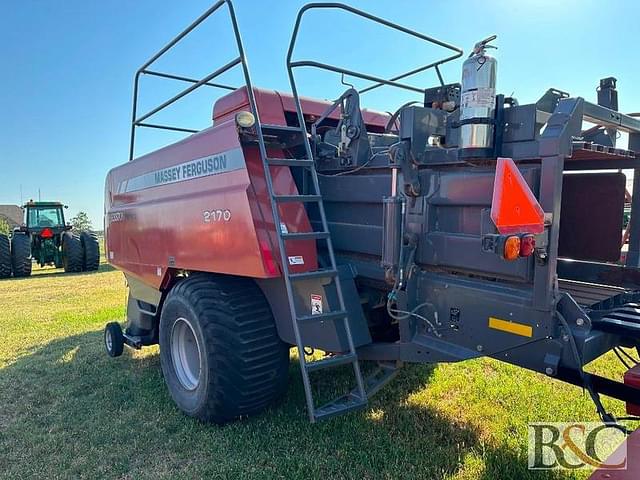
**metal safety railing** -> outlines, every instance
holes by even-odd
[[[191,133],[195,133],[199,130],[169,125],[163,125],[145,122],[149,118],[199,88],[204,86],[231,91],[241,88],[218,83],[211,82],[217,77],[239,65],[242,66],[245,82],[249,97],[249,102],[254,116],[258,119],[254,95],[243,45],[239,31],[235,12],[231,0],[219,0],[210,8],[142,65],[136,72],[134,80],[132,115],[130,139],[129,160],[133,160],[135,150],[136,128],[143,127]],[[156,71],[149,68],[178,43],[224,5],[227,7],[237,47],[238,56],[206,76],[200,79],[195,79],[171,73]],[[140,79],[141,75],[149,75],[176,81],[191,83],[191,85],[160,105],[143,114],[138,117],[138,100],[140,88]]]
[[[299,11],[287,55],[287,67],[294,97],[298,96],[292,69],[298,67],[314,67],[376,82],[376,83],[359,91],[363,93],[385,85],[391,86],[421,93],[425,89],[397,82],[405,78],[432,68],[436,71],[440,83],[445,84],[438,66],[461,57],[462,49],[346,5],[337,3],[312,3],[305,6]],[[147,61],[137,70],[134,79],[129,156],[129,160],[133,160],[135,151],[136,129],[142,127],[190,133],[196,133],[198,130],[178,126],[150,123],[146,120],[201,87],[205,86],[230,91],[236,90],[242,86],[232,86],[211,81],[237,66],[242,65],[245,83],[248,88],[252,113],[258,118],[255,108],[255,101],[246,58],[232,1],[228,0],[219,0]],[[291,60],[302,18],[305,12],[314,9],[329,9],[327,8],[343,10],[386,26],[422,40],[456,52],[447,58],[425,65],[388,79],[362,73],[319,62],[307,60],[295,61]],[[226,4],[237,46],[238,56],[206,76],[200,79],[149,69],[152,65],[213,14]],[[192,84],[160,105],[143,114],[138,117],[138,103],[140,91],[140,77],[146,75]]]
[[[311,3],[302,7],[297,16],[287,55],[287,67],[293,95],[298,98],[293,69],[300,67],[313,67],[374,82],[376,83],[360,90],[359,93],[364,93],[385,85],[391,86],[419,93],[423,93],[426,89],[398,82],[398,81],[433,68],[437,74],[440,84],[444,86],[444,81],[439,68],[442,64],[452,61],[462,56],[463,51],[459,48],[439,40],[415,31],[347,5],[339,3]],[[329,9],[342,10],[414,37],[424,41],[445,48],[455,53],[451,56],[411,70],[387,79],[312,60],[302,60],[292,61],[294,51],[302,18],[306,12],[315,9]],[[298,108],[299,121],[303,121],[301,112]]]

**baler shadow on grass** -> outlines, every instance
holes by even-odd
[[[0,370],[0,477],[7,478],[329,478],[534,478],[527,468],[524,453],[507,446],[500,448],[485,445],[474,430],[454,422],[430,408],[406,402],[413,392],[427,387],[434,368],[427,366],[409,367],[402,371],[392,385],[373,398],[367,409],[344,417],[313,425],[308,422],[304,409],[303,392],[297,362],[292,361],[290,369],[290,387],[283,401],[260,416],[223,426],[206,425],[185,416],[174,406],[164,386],[156,349],[141,354],[128,352],[117,360],[108,359],[102,350],[102,332],[91,332],[56,340],[23,356]],[[332,378],[321,381],[321,388],[342,388],[348,378],[347,371],[337,370]],[[474,465],[478,458],[484,459],[484,468]],[[556,478],[550,473],[535,478]]]

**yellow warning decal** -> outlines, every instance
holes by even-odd
[[[531,326],[519,323],[504,320],[493,317],[489,317],[489,328],[495,329],[514,334],[527,337],[532,337],[533,333],[533,330]]]

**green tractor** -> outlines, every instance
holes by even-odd
[[[31,202],[24,205],[25,213],[25,222],[23,226],[14,229],[10,238],[4,235],[0,235],[0,278],[8,278],[12,273],[14,277],[28,277],[31,273],[32,262],[36,261],[40,266],[53,265],[58,268],[64,268],[65,272],[95,271],[99,268],[100,256],[99,245],[95,234],[88,232],[77,233],[72,231],[72,227],[65,223],[64,214],[64,205],[58,202]]]

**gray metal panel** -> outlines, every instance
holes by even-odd
[[[345,309],[348,313],[348,320],[354,344],[357,347],[371,342],[371,338],[350,268],[346,266],[338,266],[338,270],[345,301]],[[301,324],[299,328],[303,339],[309,339],[311,345],[326,351],[337,352],[344,352],[349,350],[348,342],[344,322],[336,320]],[[296,311],[311,314],[311,295],[321,295],[324,313],[340,310],[335,283],[320,280],[310,279],[296,282],[295,293]]]
[[[383,233],[382,226],[374,225],[363,225],[328,222],[329,230],[331,234],[334,246],[337,251],[349,251],[363,254],[374,255],[381,258],[382,252],[382,239]],[[381,211],[380,216],[383,216]]]
[[[382,246],[382,226],[383,212],[382,199],[391,193],[391,177],[389,168],[377,172],[354,175],[346,175],[335,177],[319,176],[329,231],[331,232],[333,245],[336,250],[370,255],[381,256]],[[311,209],[309,211],[312,223],[315,229],[319,228],[317,212]]]
[[[420,275],[418,283],[419,298],[429,300],[425,305],[415,312],[430,320],[437,333],[427,323],[416,320],[416,335],[412,341],[430,350],[431,361],[453,361],[487,355],[543,372],[545,363],[544,356],[546,349],[539,344],[537,354],[530,352],[517,362],[513,361],[519,349],[534,342],[541,342],[555,333],[555,322],[549,313],[535,311],[531,306],[532,294],[530,287],[504,283],[492,283],[481,280],[427,272]],[[506,321],[531,326],[533,336],[529,337],[489,328],[489,317],[495,317]]]
[[[539,145],[537,141],[527,141],[521,142],[507,143],[503,144],[501,153],[503,157],[506,157],[516,159],[537,159],[539,151]]]
[[[536,123],[536,104],[523,105],[504,109],[504,118],[505,126],[503,134],[503,141],[506,143],[528,141],[536,139],[538,133]]]
[[[329,202],[349,202],[350,204],[380,202],[382,197],[390,195],[391,191],[390,169],[385,169],[379,172],[373,173],[333,176],[329,176],[319,175],[319,182],[325,203]]]
[[[378,197],[375,202],[359,203],[355,204],[355,209],[353,203],[343,202],[326,202],[325,209],[326,213],[331,219],[331,223],[339,223],[364,225],[381,226],[383,209],[382,202],[382,197]]]
[[[278,334],[282,340],[292,345],[296,344],[284,280],[280,278],[262,280],[257,278],[256,282],[263,292],[269,303],[277,325]],[[371,342],[371,338],[359,299],[351,271],[347,266],[337,266],[345,297],[345,308],[348,313],[348,320],[355,346],[361,346]],[[339,320],[331,320],[322,322],[298,325],[304,339],[308,339],[310,346],[332,352],[343,352],[349,350],[344,323]],[[323,309],[325,313],[340,309],[334,282],[319,278],[295,282],[294,297],[296,310],[301,314],[311,313],[311,294],[317,294],[322,296]]]
[[[429,170],[420,174],[421,184],[430,186],[425,197],[418,197],[407,210],[408,231],[417,233],[422,238],[417,258],[419,263],[513,278],[521,281],[530,279],[531,272],[530,261],[524,259],[509,263],[494,254],[482,253],[480,240],[481,230],[481,210],[491,206],[495,170],[491,167],[442,167],[437,170]],[[336,250],[380,257],[382,246],[382,198],[390,192],[390,169],[374,173],[334,177],[320,177],[328,223]],[[536,165],[520,165],[521,172],[533,191],[537,193],[540,166]],[[314,228],[318,227],[311,211]]]
[[[527,258],[508,263],[494,254],[483,253],[480,244],[482,209],[491,206],[495,170],[491,167],[442,167],[421,173],[421,184],[430,186],[425,197],[419,197],[407,208],[408,232],[415,232],[422,238],[417,257],[419,263],[510,278],[520,281],[531,280],[531,261]],[[390,170],[368,174],[321,178],[328,224],[336,250],[380,257],[382,246],[382,198],[390,189]],[[520,165],[521,172],[533,191],[537,193],[540,166],[536,165]],[[319,226],[311,210],[314,229]]]
[[[141,300],[156,307],[160,305],[162,296],[162,292],[152,287],[133,276],[126,273],[124,274],[129,288],[130,296],[138,300]]]
[[[439,205],[476,205],[491,206],[495,169],[492,167],[465,167],[438,171],[433,194],[428,194],[430,204]],[[536,165],[519,165],[519,170],[535,195],[538,191],[538,181],[540,167]]]
[[[481,230],[482,210],[486,207],[482,206],[441,205],[443,206],[431,207],[437,220],[437,230],[440,232],[445,232],[453,234],[465,234],[477,236],[481,234]]]
[[[520,258],[514,261],[506,261],[494,253],[482,252],[480,236],[446,234],[438,232],[433,232],[425,235],[418,256],[418,263],[471,272],[479,272],[486,276],[495,275],[526,281],[530,280],[533,260],[529,258]]]
[[[432,185],[426,195],[427,210],[426,221],[422,226],[417,259],[419,263],[469,272],[480,272],[487,276],[495,275],[525,281],[532,281],[532,259],[521,259],[509,262],[495,254],[482,252],[481,241],[482,210],[491,208],[495,171],[494,167],[466,167],[448,168],[444,167],[434,173],[425,175],[421,178],[424,184]],[[534,193],[538,191],[540,166],[536,165],[519,165],[520,171]]]

